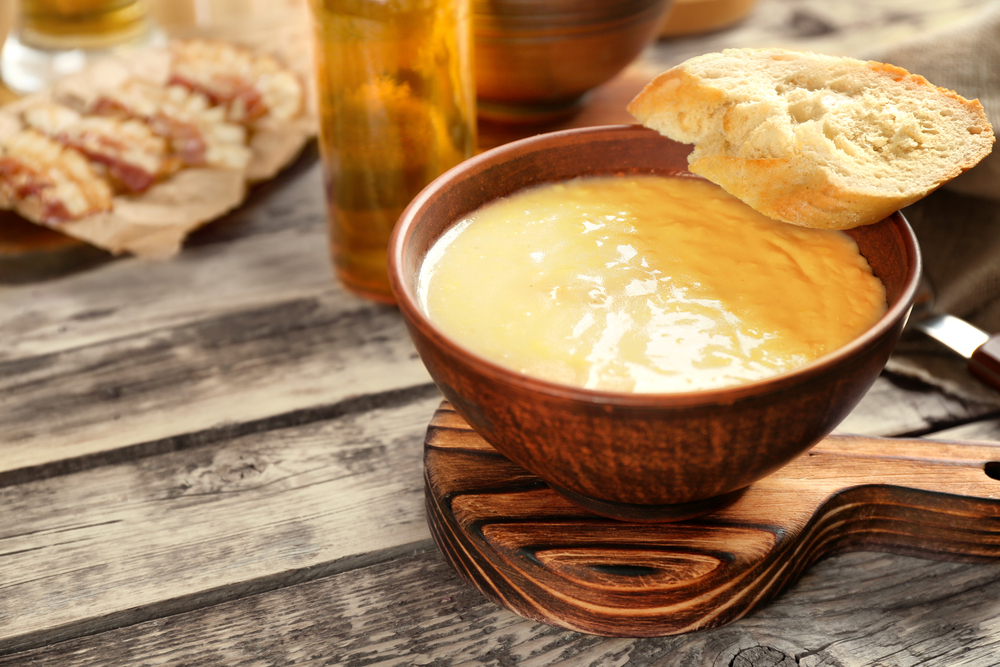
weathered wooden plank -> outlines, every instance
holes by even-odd
[[[130,447],[153,452],[178,448],[181,440],[207,437],[204,432],[225,428],[227,424],[273,419],[362,395],[427,383],[431,380],[413,350],[397,311],[357,301],[357,310],[338,310],[342,303],[333,296],[295,300],[101,344],[53,354],[0,363],[0,408],[4,415],[0,431],[0,483],[53,473],[45,468],[57,461],[65,469],[88,465],[87,460]],[[995,411],[993,406],[967,403],[939,392],[900,387],[883,376],[837,431],[885,436],[919,433],[966,422]]]
[[[319,168],[315,155],[306,155],[284,175],[254,192],[247,206],[202,232],[179,257],[161,264],[126,258],[60,280],[0,288],[0,412],[0,477],[15,470],[38,469],[54,461],[79,460],[127,447],[197,434],[230,423],[271,418],[284,413],[330,404],[354,396],[430,382],[415,354],[397,311],[353,297],[337,285],[329,265]]]
[[[3,303],[33,304],[21,315],[0,324],[1,334],[34,354],[0,362],[0,403],[5,415],[0,430],[0,472],[38,466],[67,457],[83,457],[210,428],[247,417],[260,418],[340,400],[351,395],[429,381],[415,356],[397,312],[347,295],[332,283],[324,250],[316,257],[314,235],[294,229],[194,248],[171,264],[150,267],[165,274],[152,278],[124,261],[60,284],[76,285],[60,294],[53,284],[8,290]],[[925,432],[937,424],[964,423],[993,409],[934,392],[901,387],[883,377],[839,430],[880,436]]]
[[[0,610],[0,633],[28,614],[15,648],[93,632],[99,634],[0,658],[0,665],[226,664],[456,664],[806,665],[988,665],[1000,651],[999,571],[991,566],[967,566],[865,554],[842,556],[817,564],[791,592],[758,613],[722,630],[662,640],[602,640],[535,625],[497,608],[460,582],[432,551],[401,558],[403,550],[426,549],[419,500],[419,439],[429,414],[403,416],[414,393],[434,390],[402,381],[383,384],[362,375],[367,353],[392,358],[370,372],[390,375],[420,366],[383,340],[320,353],[308,345],[336,347],[341,339],[315,333],[324,325],[359,334],[364,330],[342,321],[365,307],[332,285],[321,218],[319,171],[314,161],[288,179],[258,191],[244,209],[198,233],[180,257],[164,265],[141,265],[127,258],[65,279],[0,291],[0,359],[20,362],[18,388],[38,404],[34,428],[69,442],[74,436],[65,407],[83,406],[92,420],[127,406],[134,420],[116,428],[153,440],[105,440],[122,457],[187,449],[0,490]],[[663,65],[722,46],[783,44],[853,54],[973,12],[984,0],[951,0],[935,3],[887,0],[877,8],[859,0],[830,5],[822,0],[762,0],[750,20],[733,31],[655,48]],[[844,425],[861,434],[919,433],[988,413],[946,396],[899,388],[884,378]],[[263,348],[286,377],[270,377],[283,406],[273,410],[251,350]],[[228,337],[220,355],[205,345],[212,321],[228,330],[250,324],[244,340]],[[349,375],[358,385],[331,391],[343,376],[326,370],[346,359],[361,349]],[[13,597],[7,564],[15,560],[39,576],[18,583],[20,597]],[[238,416],[212,420],[196,405],[193,426],[187,424],[184,399]],[[396,336],[403,329],[376,308],[374,336]],[[20,444],[0,457],[45,445],[22,420]],[[209,607],[219,601],[304,580],[302,584]],[[131,370],[135,358],[160,373],[155,381]],[[84,420],[78,433],[105,438],[104,431]],[[0,403],[0,442],[6,434],[7,404]],[[280,331],[296,339],[282,358]],[[306,422],[343,414],[334,427]],[[975,438],[965,425],[951,437]],[[40,463],[44,472],[66,471],[65,467]],[[48,394],[31,382],[51,382]],[[114,461],[96,454],[89,464]],[[104,404],[93,399],[109,388]],[[181,361],[166,363],[175,349]],[[186,374],[195,374],[190,395]],[[29,401],[12,398],[23,411]]]
[[[753,615],[724,628],[673,637],[637,640],[599,638],[560,630],[523,619],[492,604],[458,579],[435,551],[428,552],[219,605],[0,658],[0,664],[79,667],[113,664],[264,665],[433,665],[441,667],[464,665],[632,665],[710,666],[735,665],[869,666],[876,665],[947,667],[994,664],[1000,642],[1000,565],[973,565],[935,562],[873,553],[845,554],[816,564],[792,590]]]
[[[427,422],[442,397],[431,384],[400,392],[370,397],[338,418],[290,428],[262,432],[204,446],[0,489],[0,653],[132,623],[318,577],[388,557],[407,545],[429,545],[423,510],[422,444]]]
[[[182,253],[169,261],[155,262],[125,257],[54,280],[14,285],[0,285],[0,361],[36,356],[202,320],[208,317],[319,294],[342,301],[345,308],[356,308],[361,301],[340,289],[333,276],[327,245],[320,167],[314,156],[306,155],[286,173],[257,189],[243,207],[196,233]]]
[[[12,471],[184,435],[230,423],[267,418],[297,410],[330,404],[347,398],[428,383],[430,379],[412,347],[397,310],[359,302],[345,310],[342,299],[320,294],[268,305],[68,351],[0,363],[0,471]]]
[[[251,434],[239,438],[0,490],[0,516],[4,517],[0,539],[0,581],[4,582],[0,608],[0,646],[9,650],[153,618],[317,576],[392,555],[392,550],[412,543],[427,544],[421,499],[420,446],[426,424],[440,396],[427,385],[407,392],[371,397],[364,402],[339,408],[348,414],[337,420]]]
[[[6,317],[0,319],[0,359],[24,359],[20,367],[49,364],[49,354],[134,336],[149,336],[148,346],[161,347],[174,335],[164,330],[196,324],[221,315],[232,316],[252,306],[261,315],[269,306],[277,316],[296,298],[306,305],[319,294],[328,310],[357,308],[361,303],[334,285],[326,252],[320,169],[314,151],[303,157],[289,172],[255,192],[246,206],[197,235],[183,255],[168,263],[152,264],[126,259],[69,278],[35,285],[0,288],[0,298]],[[127,401],[121,400],[121,387],[76,386],[69,416],[58,405],[59,423],[69,422],[80,442],[73,447],[78,457],[122,447],[122,434],[133,425],[128,423],[109,424],[111,419],[134,416]],[[916,404],[908,400],[868,401],[843,425],[842,430],[870,434],[921,433],[939,422],[945,424],[969,420],[983,411],[956,401],[927,397],[928,419],[923,419],[924,403]],[[15,422],[10,432],[0,432],[6,442],[16,442],[16,455],[0,449],[0,470],[42,465],[61,456],[49,450],[47,424],[42,423],[39,434],[31,426],[32,446],[28,448],[18,441],[26,435]],[[156,425],[144,415],[136,436],[142,443],[218,425],[203,413],[190,424],[182,424],[176,411],[162,419],[178,426]],[[759,11],[743,26],[726,34],[734,44],[751,34],[796,33],[795,27]],[[78,415],[78,395],[96,391],[116,402],[120,408],[110,413],[97,408],[89,415]],[[236,392],[229,406],[208,405],[206,411],[215,411],[220,421],[239,419],[240,392]],[[937,11],[948,20],[973,10],[978,3],[954,1]],[[772,3],[787,20],[791,12],[817,10],[814,2],[794,7],[788,3]],[[157,409],[170,402],[143,391],[143,399]],[[281,410],[297,410],[313,405],[307,400],[287,402]],[[661,54],[674,52],[679,45],[664,41],[652,51]],[[182,395],[187,391],[164,382],[163,390]],[[306,394],[314,390],[302,385],[286,393]],[[122,354],[135,354],[134,345],[144,345],[136,338]],[[242,383],[244,376],[224,377],[223,382]],[[15,412],[21,409],[19,397],[11,395]],[[43,402],[32,396],[33,404],[52,406],[52,400]],[[893,410],[891,427],[882,413]],[[109,350],[100,352],[102,361],[114,354]],[[418,363],[406,369],[420,375]],[[848,11],[836,20],[849,22]],[[339,400],[337,393],[322,400]],[[80,429],[82,423],[101,421]]]
[[[64,465],[129,446],[176,448],[165,439],[201,437],[197,434],[230,423],[274,418],[282,414],[321,406],[370,392],[383,392],[431,381],[415,354],[397,311],[357,300],[346,301],[329,293],[272,304],[47,355],[0,362],[0,407],[5,415],[0,430],[0,479],[7,483],[19,478],[13,472],[31,477],[56,460]],[[935,391],[900,386],[883,376],[838,430],[873,435],[898,435],[924,432],[971,420],[996,410],[993,406],[969,403]]]

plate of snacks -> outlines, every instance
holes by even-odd
[[[0,209],[11,209],[23,218],[115,254],[127,253],[150,259],[166,259],[177,253],[189,232],[241,205],[250,185],[270,179],[293,160],[316,132],[316,119],[307,76],[270,53],[226,41],[191,39],[106,59],[43,90],[0,108]]]

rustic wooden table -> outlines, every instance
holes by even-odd
[[[819,562],[775,601],[727,627],[672,637],[632,640],[582,635],[527,621],[487,601],[449,569],[434,546],[425,521],[421,455],[425,429],[441,398],[411,346],[398,311],[355,298],[336,285],[328,261],[321,173],[314,147],[276,180],[256,189],[245,206],[194,235],[180,256],[166,263],[60,254],[55,259],[79,265],[0,284],[0,665],[809,665],[1000,665],[1000,564],[957,564],[876,553],[845,553]],[[634,67],[603,89],[574,124],[628,121],[621,107],[652,71],[696,53],[730,45],[783,44],[846,53],[877,40],[899,38],[971,15],[982,2],[842,2],[763,0],[748,20],[730,31],[657,43]],[[884,373],[844,427],[867,434],[1000,440],[997,403],[971,401]],[[484,145],[512,138],[494,128],[484,128]]]

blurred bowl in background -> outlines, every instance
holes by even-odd
[[[663,18],[659,32],[660,37],[676,37],[700,34],[728,28],[742,20],[753,10],[757,0],[675,0]]]
[[[633,61],[656,35],[671,0],[473,0],[473,24],[478,111],[481,118],[501,122],[546,122],[569,116],[581,107],[587,92],[612,78]]]

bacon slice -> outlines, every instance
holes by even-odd
[[[227,118],[236,123],[251,124],[265,118],[287,120],[299,115],[303,108],[304,93],[302,83],[294,73],[280,64],[275,58],[266,54],[257,54],[250,50],[230,43],[205,40],[190,40],[170,43],[172,61],[170,83],[180,85],[205,95],[212,105],[223,105],[227,110]]]
[[[0,153],[0,208],[13,209],[33,222],[56,226],[61,223],[112,209],[112,190],[82,154],[73,148],[66,147],[32,129],[24,129],[7,138]]]
[[[243,171],[252,155],[246,144],[246,130],[238,124],[227,122],[225,108],[211,105],[205,96],[180,86],[161,87],[145,81],[132,80],[119,89],[105,93],[94,101],[88,113],[127,120],[131,119],[140,120],[148,126],[152,133],[166,139],[169,153],[179,159],[184,167],[197,167],[206,166]]]
[[[121,192],[142,193],[155,182],[177,171],[181,166],[180,162],[168,155],[166,142],[162,137],[156,136],[146,124],[137,120],[127,120],[98,116],[82,116],[72,109],[50,102],[41,102],[26,109],[21,115],[26,125],[69,147],[75,148],[92,161],[104,166],[108,176]]]

